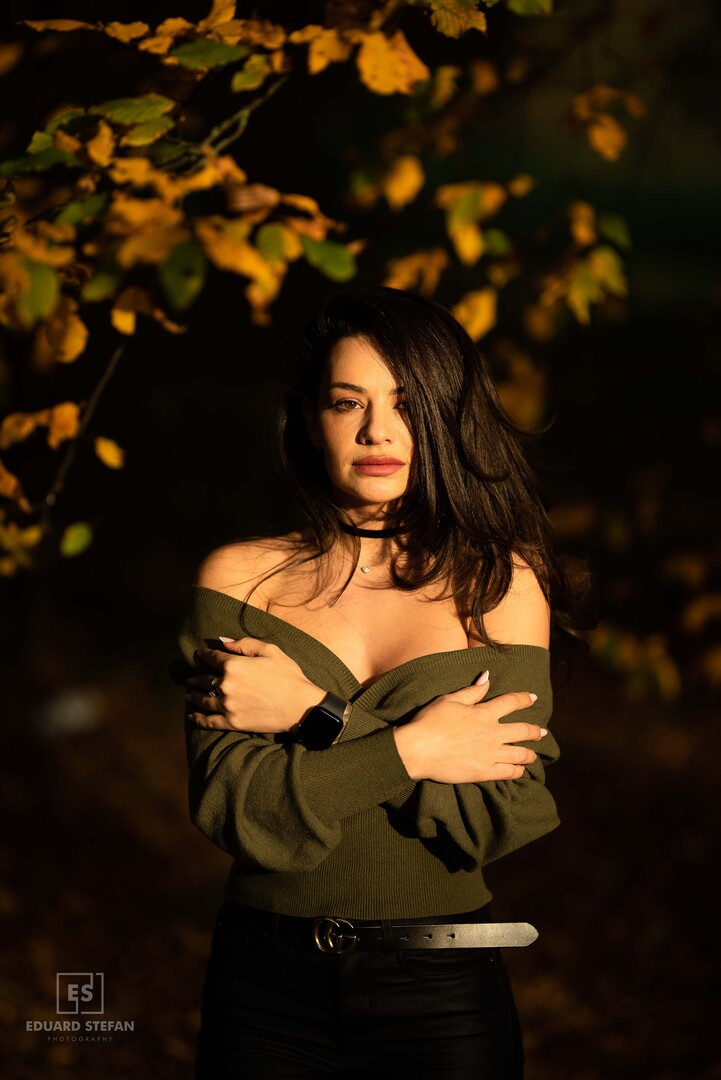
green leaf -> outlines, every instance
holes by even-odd
[[[17,308],[20,319],[26,326],[31,327],[38,321],[51,315],[57,305],[59,294],[59,281],[57,273],[52,267],[42,264],[23,259],[20,264],[30,277],[30,288],[28,292],[20,296],[17,301]]]
[[[55,222],[75,225],[83,225],[99,216],[107,204],[109,198],[107,194],[96,193],[85,198],[70,203],[61,210],[55,218]]]
[[[28,153],[33,154],[50,149],[54,147],[54,143],[51,135],[44,131],[36,131],[26,149]]]
[[[234,62],[247,55],[250,50],[248,46],[242,45],[230,45],[223,42],[204,39],[199,39],[179,45],[170,51],[168,55],[178,60],[183,66],[192,70],[200,70],[221,67]]]
[[[62,535],[59,546],[61,554],[66,557],[73,557],[78,555],[85,551],[92,542],[93,538],[93,531],[90,525],[86,522],[80,521],[66,527]]]
[[[632,245],[630,231],[627,221],[619,215],[608,213],[600,216],[597,220],[597,226],[600,234],[616,246],[624,250],[629,250]]]
[[[81,167],[82,163],[70,152],[53,148],[40,151],[29,156],[5,162],[0,167],[0,177],[9,177],[23,173],[45,171],[60,164],[70,167]]]
[[[346,281],[354,277],[357,272],[355,257],[344,246],[327,240],[319,241],[302,234],[301,240],[307,262],[323,273],[333,281]]]
[[[447,216],[447,224],[449,229],[469,224],[477,221],[482,211],[482,197],[479,190],[470,190],[458,198],[449,209]]]
[[[166,132],[175,126],[175,121],[168,117],[160,117],[155,119],[136,125],[126,132],[120,140],[120,145],[139,146],[147,145],[153,142]]]
[[[92,277],[86,282],[81,291],[81,300],[88,302],[99,302],[115,296],[124,277],[124,273],[115,261],[114,254],[119,244],[115,244],[113,248],[105,252],[98,265]]]
[[[512,249],[512,245],[508,236],[503,231],[493,228],[483,230],[484,254],[493,257],[501,257],[509,253]]]
[[[235,73],[231,81],[231,91],[236,92],[255,89],[261,86],[271,71],[270,63],[264,54],[255,54],[249,58],[241,70]]]
[[[176,102],[161,95],[152,93],[147,95],[131,98],[124,98],[107,101],[90,109],[90,113],[102,115],[109,120],[120,124],[133,125],[156,119],[163,116],[176,106]]]
[[[518,15],[524,16],[545,15],[551,14],[553,10],[553,0],[508,0],[508,6],[509,10]]]
[[[158,266],[157,272],[163,290],[167,299],[176,310],[184,310],[190,306],[202,290],[206,279],[208,263],[199,245],[194,240],[188,240],[176,246],[166,260]]]
[[[272,265],[285,262],[285,252],[283,227],[276,223],[268,223],[258,229],[255,236],[255,242],[256,246],[265,259]]]

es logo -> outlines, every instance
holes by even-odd
[[[56,1010],[58,1014],[102,1014],[104,1010],[104,974],[99,972],[91,973],[56,973]]]

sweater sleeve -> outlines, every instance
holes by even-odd
[[[525,767],[523,775],[517,779],[457,784],[445,784],[427,780],[417,782],[408,797],[402,791],[383,801],[392,819],[395,813],[412,822],[415,835],[425,840],[436,839],[451,862],[466,870],[485,865],[517,849],[551,831],[560,823],[554,799],[545,785],[546,768],[560,757],[559,746],[550,732],[541,739],[515,743],[536,750],[537,759]],[[539,696],[534,705],[503,717],[501,723],[526,720],[548,728],[552,707],[551,679],[546,675],[545,686],[533,681]],[[483,699],[490,700],[504,690]]]
[[[391,726],[320,751],[309,751],[298,744],[278,744],[272,736],[206,730],[186,720],[186,742],[189,770],[189,800],[191,821],[211,842],[234,857],[244,868],[273,871],[307,871],[319,864],[341,840],[343,818],[395,796],[404,801],[415,785],[406,771],[395,744]]]

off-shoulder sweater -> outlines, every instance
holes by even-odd
[[[552,709],[549,650],[537,645],[477,646],[424,655],[397,666],[365,688],[334,652],[311,635],[276,616],[216,590],[193,584],[178,640],[180,655],[168,667],[175,682],[209,669],[194,655],[199,647],[219,648],[218,636],[251,636],[277,644],[316,685],[353,703],[341,740],[329,749],[312,751],[274,735],[211,730],[185,720],[191,821],[211,842],[234,858],[224,891],[227,897],[260,909],[300,916],[333,915],[362,919],[418,917],[475,910],[492,899],[481,868],[552,830],[559,824],[555,803],[545,784],[545,767],[559,757],[558,745],[550,732],[540,740],[521,743],[539,754],[520,779],[453,784],[411,779],[398,752],[392,730],[438,696],[468,685],[488,667],[491,685],[484,701],[509,691],[534,691],[538,696],[533,705],[505,716],[501,722],[523,719],[548,727]]]

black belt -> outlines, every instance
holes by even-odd
[[[290,934],[308,944],[313,943],[321,952],[341,954],[358,948],[392,950],[403,949],[472,948],[515,947],[527,946],[537,939],[538,931],[528,923],[503,923],[490,921],[488,905],[478,911],[450,917],[447,923],[418,919],[369,921],[336,916],[300,917],[265,911],[227,900],[223,905],[220,917],[280,933]],[[469,915],[476,916],[480,921],[465,921]]]

